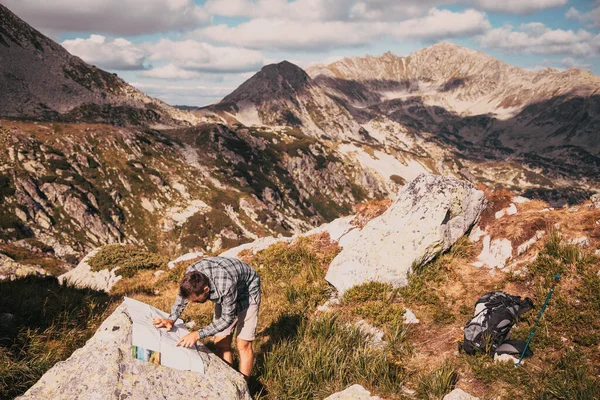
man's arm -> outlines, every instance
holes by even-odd
[[[176,321],[183,312],[188,303],[188,300],[183,298],[178,292],[175,302],[173,306],[172,305],[171,313],[168,318],[174,322]]]
[[[222,297],[221,308],[221,317],[207,326],[199,330],[198,333],[200,339],[210,336],[212,336],[228,328],[233,322],[236,316],[237,287],[236,288],[235,284],[230,286],[228,292]]]

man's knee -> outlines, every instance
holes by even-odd
[[[243,352],[252,352],[252,341],[242,340],[244,339],[237,338],[236,344],[237,344],[238,351]]]
[[[214,345],[217,349],[218,350],[222,352],[225,351],[230,351],[231,349],[232,336],[224,336],[222,337],[215,337],[214,341]]]

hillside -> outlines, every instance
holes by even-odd
[[[100,122],[121,125],[137,124],[144,123],[157,126],[182,125],[189,125],[199,120],[191,114],[174,108],[135,89],[117,76],[87,64],[77,57],[70,54],[62,47],[30,26],[0,3],[0,91],[2,95],[0,101],[0,117],[26,118],[39,120]]]

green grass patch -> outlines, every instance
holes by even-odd
[[[266,391],[266,397],[272,399],[302,399],[323,398],[352,384],[358,383],[383,395],[397,394],[401,391],[404,378],[404,371],[385,350],[370,349],[367,339],[357,329],[343,324],[334,316],[324,316],[311,320],[304,320],[300,322],[295,335],[271,344],[269,351],[261,354],[261,359],[258,363],[260,376]]]

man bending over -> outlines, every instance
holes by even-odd
[[[170,315],[167,319],[153,318],[153,324],[158,328],[164,327],[170,330],[189,302],[204,303],[208,300],[215,302],[214,318],[212,323],[198,331],[192,332],[181,338],[177,344],[186,347],[193,347],[197,340],[214,335],[214,342],[218,356],[231,365],[233,361],[231,348],[233,332],[235,327],[237,336],[236,342],[239,353],[239,370],[248,380],[251,374],[254,358],[252,342],[255,338],[258,314],[261,298],[260,279],[256,271],[251,267],[238,259],[223,257],[208,257],[194,263],[189,266],[180,284],[180,289]]]

